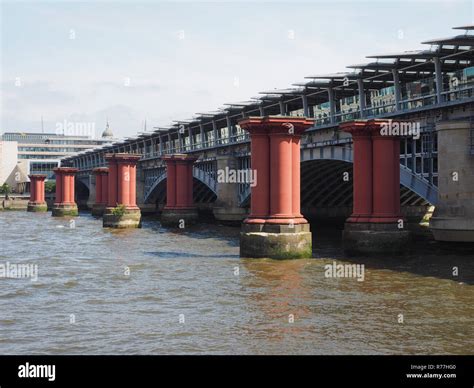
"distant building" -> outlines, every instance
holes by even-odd
[[[100,139],[94,139],[89,136],[74,136],[51,133],[34,133],[6,132],[0,135],[0,185],[6,182],[17,192],[23,192],[28,189],[27,184],[29,174],[46,174],[49,179],[54,179],[53,169],[60,165],[60,159],[70,156],[75,155],[80,152],[100,147],[113,141],[113,135],[108,123]]]
[[[18,151],[17,142],[13,141],[0,141],[0,185],[6,183],[11,187],[15,187],[16,183],[15,179],[17,171],[18,155]]]

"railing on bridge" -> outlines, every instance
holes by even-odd
[[[395,102],[394,87],[388,87],[380,91],[369,99],[367,106],[362,112],[354,105],[355,97],[351,104],[344,105],[340,99],[334,115],[332,119],[323,104],[317,109],[312,107],[315,124],[308,132],[335,126],[342,122],[363,118],[385,118],[396,115],[406,114],[413,110],[446,105],[474,97],[474,66],[442,76],[445,89],[441,93],[441,101],[437,101],[436,84],[433,77],[422,79],[401,85],[401,99],[399,103],[398,110]],[[209,138],[190,141],[186,136],[181,146],[176,140],[169,142],[165,141],[161,150],[154,149],[158,147],[145,146],[137,150],[137,153],[144,153],[143,160],[158,158],[166,154],[201,151],[231,145],[249,142],[249,134],[243,131],[236,124],[231,131],[227,130],[215,138],[212,132],[206,133]],[[105,162],[98,157],[91,161],[93,167],[100,167]],[[290,111],[289,115],[295,115],[295,111]],[[85,166],[77,166],[81,169]]]
[[[391,86],[369,93],[366,107],[361,113],[358,96],[348,97],[338,100],[332,118],[329,103],[309,107],[310,114],[315,117],[315,125],[308,130],[302,141],[302,150],[309,148],[317,149],[345,147],[352,142],[351,138],[339,137],[338,133],[331,139],[313,142],[313,135],[322,130],[336,128],[341,122],[364,118],[379,118],[402,117],[413,112],[417,114],[422,110],[444,108],[469,100],[471,110],[474,93],[474,65],[455,72],[444,74],[442,78],[443,89],[441,93],[437,93],[437,86],[434,76],[400,84],[398,106],[395,102],[395,87]],[[249,142],[249,135],[237,125],[219,128],[215,131],[194,133],[192,139],[185,135],[171,141],[165,141],[158,146],[158,141],[151,139],[151,145],[146,140],[134,146],[130,143],[117,145],[116,152],[133,152],[143,154],[142,160],[156,159],[166,154],[203,151]],[[400,163],[402,168],[410,172],[431,187],[436,188],[438,184],[436,134],[433,122],[423,128],[420,139],[405,138],[401,139]],[[215,166],[204,163],[197,166],[194,173],[211,187],[216,187]],[[74,159],[73,165],[84,171],[103,166],[105,162],[102,156],[94,157]],[[156,172],[145,178],[145,192],[149,193],[158,177]],[[474,119],[471,117],[469,152],[474,156]],[[247,184],[239,188],[239,195],[243,198],[247,197],[250,190]],[[298,109],[286,113],[292,116],[302,116],[302,109]],[[241,147],[232,151],[237,158],[242,151]]]

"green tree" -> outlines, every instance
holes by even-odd
[[[0,185],[0,193],[4,194],[5,195],[5,199],[9,199],[9,195],[11,191],[11,189],[9,185],[5,182],[1,187]]]
[[[48,193],[54,193],[56,189],[56,185],[54,181],[46,181],[45,184],[45,192]]]

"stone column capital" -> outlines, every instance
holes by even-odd
[[[28,176],[30,180],[30,181],[35,180],[44,180],[48,177],[44,174],[32,174],[28,175]]]
[[[65,174],[72,175],[76,174],[79,170],[77,168],[69,167],[56,167],[58,168],[54,168],[53,171],[56,174]]]
[[[300,136],[307,129],[313,126],[315,121],[304,117],[284,116],[253,116],[241,119],[238,123],[240,127],[250,132],[251,135],[267,134],[268,136],[277,135]]]
[[[109,169],[106,167],[97,167],[99,168],[94,168],[92,171],[93,174],[98,175],[105,175],[109,173]]]

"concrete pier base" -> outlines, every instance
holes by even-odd
[[[141,227],[141,214],[140,209],[136,208],[129,209],[125,208],[117,207],[106,207],[103,214],[103,227],[108,227],[121,229],[130,228],[136,228]]]
[[[439,209],[436,217],[432,217],[430,221],[430,228],[436,241],[457,242],[467,242],[474,243],[474,218],[450,216],[441,217],[440,215],[444,209]]]
[[[450,242],[474,242],[474,156],[470,154],[469,148],[471,132],[471,124],[469,120],[463,121],[452,120],[437,123],[438,143],[439,199],[434,212],[430,220],[430,226],[435,240]]]
[[[240,223],[248,216],[247,212],[245,208],[237,207],[214,207],[213,212],[214,218],[218,221],[229,223]]]
[[[46,202],[40,203],[33,203],[29,202],[27,207],[27,211],[30,212],[47,212],[47,206]]]
[[[69,217],[78,216],[78,208],[76,204],[57,204],[56,202],[53,206],[52,211],[52,216],[57,217]]]
[[[165,208],[162,212],[160,220],[161,224],[166,227],[182,228],[197,223],[198,219],[198,212],[196,208],[174,209],[169,209]]]
[[[95,204],[92,206],[91,213],[92,215],[96,217],[100,217],[104,214],[105,208],[106,206],[103,204]]]
[[[243,223],[240,235],[240,256],[250,258],[294,259],[299,258],[308,258],[312,256],[312,236],[310,230],[310,225],[306,223],[292,225],[286,224],[257,224]]]
[[[349,255],[376,255],[399,254],[406,252],[411,238],[409,231],[399,229],[397,223],[354,223],[346,222],[343,234],[344,252]]]

